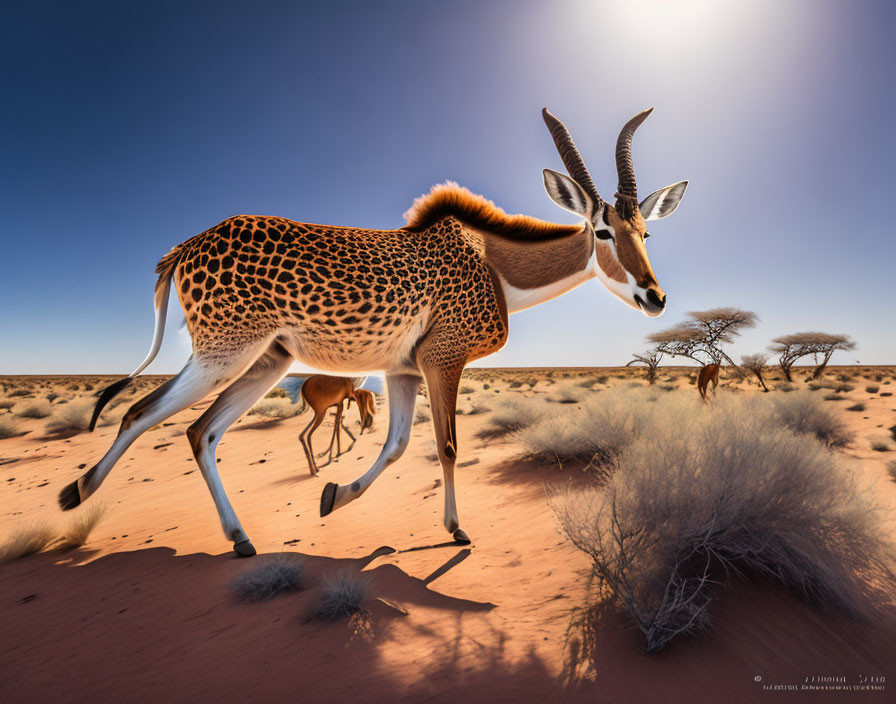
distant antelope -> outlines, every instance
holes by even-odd
[[[304,401],[313,411],[314,417],[299,436],[312,475],[316,477],[319,469],[312,450],[311,437],[323,421],[329,408],[336,407],[336,414],[333,432],[328,450],[329,456],[327,464],[332,460],[334,440],[337,448],[337,457],[342,454],[339,435],[341,426],[352,440],[352,447],[356,439],[347,427],[342,426],[343,402],[348,400],[349,406],[352,399],[356,401],[361,417],[361,432],[372,425],[372,413],[375,413],[375,406],[372,402],[372,394],[368,391],[354,388],[354,382],[351,378],[322,375],[312,375],[306,379],[301,388],[301,394]]]
[[[712,393],[715,395],[719,380],[720,365],[715,363],[705,365],[701,368],[698,377],[698,391],[702,400],[707,401],[707,387],[712,382]]]
[[[158,264],[155,294],[156,325],[152,347],[145,361],[128,377],[105,389],[98,400],[94,422],[105,404],[153,360],[162,341],[170,283],[173,278],[193,343],[193,355],[181,373],[134,404],[123,417],[117,438],[102,460],[59,494],[62,509],[72,509],[93,494],[131,443],[146,430],[221,388],[219,397],[187,431],[194,455],[213,496],[225,532],[241,556],[256,553],[225,494],[217,469],[214,450],[224,431],[281,377],[294,359],[317,368],[339,372],[386,371],[390,419],[386,443],[366,474],[346,485],[326,484],[319,504],[322,517],[360,497],[388,465],[400,458],[408,443],[418,385],[425,378],[445,486],[444,526],[460,544],[470,540],[459,524],[454,492],[454,471],[458,446],[455,425],[456,396],[461,375],[467,363],[500,350],[508,338],[508,315],[553,298],[595,277],[627,305],[652,317],[662,314],[667,300],[654,275],[645,249],[646,221],[666,217],[676,209],[688,184],[683,181],[653,192],[639,204],[632,158],[632,136],[651,111],[642,112],[624,124],[616,143],[618,185],[614,207],[602,200],[567,129],[545,109],[542,114],[570,177],[548,169],[543,171],[545,190],[555,203],[583,218],[577,225],[555,224],[505,212],[486,199],[454,184],[438,185],[412,205],[402,229],[384,231],[308,224],[267,216],[235,216],[173,248]]]

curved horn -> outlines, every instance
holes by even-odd
[[[632,138],[637,129],[651,113],[654,108],[649,108],[630,119],[623,127],[617,140],[616,151],[616,162],[618,178],[618,186],[616,196],[616,208],[622,218],[628,219],[633,216],[638,206],[636,182],[632,154]]]
[[[596,207],[603,202],[578,150],[573,141],[568,129],[554,116],[549,112],[547,108],[543,108],[542,115],[560,155],[565,167],[570,175],[592,198]]]

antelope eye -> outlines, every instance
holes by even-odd
[[[607,240],[611,240],[612,236],[608,230],[603,229],[595,230],[595,234],[598,239]]]

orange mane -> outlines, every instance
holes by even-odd
[[[453,182],[447,182],[433,186],[430,192],[416,199],[409,210],[404,215],[406,225],[403,229],[411,231],[420,231],[429,227],[444,217],[453,216],[465,223],[484,231],[502,235],[510,239],[528,241],[545,241],[580,233],[582,226],[556,224],[523,215],[509,215],[491,201]]]

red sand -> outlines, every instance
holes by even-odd
[[[361,499],[323,519],[318,517],[319,495],[326,481],[348,482],[365,471],[385,437],[385,412],[349,454],[311,479],[296,438],[307,419],[297,418],[263,428],[231,430],[219,447],[222,477],[236,510],[260,555],[284,552],[305,558],[311,588],[254,606],[235,602],[227,585],[256,561],[236,559],[220,530],[213,503],[180,433],[199,411],[187,411],[171,426],[154,428],[135,443],[91,502],[104,501],[111,509],[82,550],[34,555],[0,566],[0,702],[115,702],[285,700],[307,702],[502,702],[574,700],[612,702],[695,701],[892,701],[892,692],[765,692],[762,685],[801,685],[810,677],[896,677],[896,630],[881,624],[860,625],[813,609],[774,588],[738,584],[712,604],[713,629],[697,637],[678,639],[659,655],[643,655],[640,634],[618,616],[604,623],[593,663],[597,678],[574,691],[563,688],[564,638],[572,608],[582,603],[587,559],[564,541],[544,499],[544,483],[563,485],[570,474],[513,462],[513,444],[475,439],[482,416],[459,417],[460,461],[477,461],[458,470],[458,501],[462,525],[474,540],[469,548],[454,545],[441,525],[443,496],[428,423],[415,424],[409,450]],[[5,529],[23,518],[44,517],[60,526],[69,516],[56,509],[56,493],[105,451],[117,429],[112,426],[65,440],[40,440],[37,432],[0,442],[0,457],[20,459],[0,466],[0,505]],[[342,567],[367,572],[374,582],[367,628],[308,620],[323,573]],[[867,471],[881,472],[882,463],[868,451]],[[326,425],[316,441],[323,450]],[[398,552],[377,554],[386,545]]]

